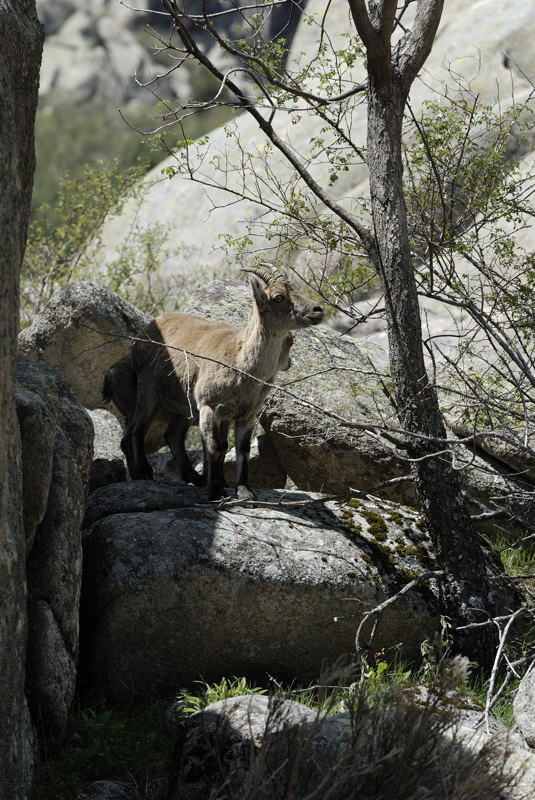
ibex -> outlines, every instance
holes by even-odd
[[[162,314],[149,324],[140,338],[133,343],[130,355],[116,362],[106,373],[103,392],[106,401],[112,400],[125,417],[127,427],[121,443],[132,479],[152,478],[152,471],[145,454],[145,437],[152,423],[158,421],[167,424],[165,436],[183,480],[198,485],[207,483],[209,500],[224,497],[223,461],[228,447],[227,437],[230,426],[234,422],[237,472],[236,495],[239,499],[253,499],[254,495],[248,486],[248,462],[252,429],[277,372],[290,366],[289,352],[293,339],[291,331],[320,323],[324,315],[323,308],[314,301],[303,296],[290,282],[286,274],[276,270],[248,269],[254,299],[252,312],[245,328],[214,322],[195,315],[171,312]],[[192,467],[184,447],[186,431],[194,421],[199,424],[203,442],[205,474],[202,478]]]

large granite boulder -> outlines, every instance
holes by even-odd
[[[91,282],[74,282],[67,285],[56,293],[36,317],[30,326],[19,334],[19,353],[35,361],[42,361],[59,369],[69,382],[78,403],[90,410],[102,406],[101,390],[104,370],[127,352],[130,345],[130,337],[138,335],[150,318],[140,312],[109,289]]]
[[[273,219],[273,214],[256,203],[256,194],[249,189],[255,182],[251,166],[255,165],[266,204],[279,205],[276,185],[288,187],[292,170],[282,155],[274,149],[266,150],[266,141],[252,116],[243,113],[232,126],[213,131],[200,159],[201,181],[192,183],[187,170],[170,180],[162,180],[162,170],[177,168],[177,156],[169,156],[146,177],[143,201],[140,206],[127,203],[119,214],[106,223],[96,262],[113,261],[130,227],[134,213],[140,228],[150,228],[155,218],[171,228],[167,247],[173,256],[160,266],[166,274],[191,273],[204,269],[224,269],[220,252],[221,236],[243,237],[249,224],[255,233],[255,249],[272,248],[274,244],[262,232],[262,225]],[[445,6],[442,22],[420,80],[415,81],[409,99],[417,114],[423,101],[455,91],[457,78],[469,85],[483,103],[493,104],[497,97],[504,106],[514,93],[516,100],[529,98],[535,68],[531,43],[531,5],[519,0],[486,0],[468,5],[460,0],[450,0]],[[300,87],[315,90],[313,74],[307,74],[304,58],[312,58],[318,47],[320,24],[325,26],[329,41],[335,49],[347,49],[347,33],[352,30],[347,0],[333,0],[326,9],[324,0],[309,0],[295,35],[290,57],[301,61]],[[290,118],[284,107],[274,114],[274,129],[306,162],[318,137],[324,138],[325,121],[321,115],[301,109]],[[329,193],[332,198],[355,211],[355,198],[367,195],[367,170],[364,163],[357,163],[330,182],[332,165],[326,157],[308,164],[314,177]],[[357,104],[348,126],[357,145],[366,147],[366,114],[362,105]],[[344,74],[345,86],[363,81],[363,67],[356,64]],[[251,159],[244,157],[234,138],[242,142]],[[288,257],[301,259],[301,248],[296,248]],[[246,194],[247,200],[236,204],[236,194]],[[406,18],[410,19],[415,4],[409,4]],[[269,152],[267,165],[262,164],[262,154]]]
[[[355,650],[355,630],[363,614],[432,566],[427,537],[415,512],[392,509],[391,504],[324,502],[318,495],[259,490],[259,500],[253,508],[207,504],[204,489],[136,481],[100,488],[89,497],[84,534],[84,573],[82,599],[82,678],[91,695],[125,703],[152,692],[166,696],[202,676],[209,682],[227,675],[242,675],[265,680],[268,674],[286,680],[315,681],[325,660],[332,661]],[[434,633],[439,613],[436,596],[427,584],[401,597],[380,616],[373,640],[373,650],[401,647],[405,658],[418,658],[421,641]],[[371,629],[367,625],[362,641],[365,646]]]
[[[284,737],[288,743],[292,737],[296,743],[299,731],[308,732],[312,740],[324,719],[324,715],[300,703],[275,697],[252,695],[221,700],[193,715],[188,719],[175,775],[171,783],[170,800],[179,800],[186,797],[190,800],[204,800],[228,777],[233,797],[237,798],[246,795],[246,777],[251,768],[254,755],[260,751],[264,742],[269,736],[273,740]],[[272,797],[278,797],[277,789],[271,785]],[[258,784],[259,797],[264,797],[263,787]],[[288,777],[283,767],[281,782]],[[261,785],[263,776],[260,767],[258,778]],[[219,766],[215,753],[219,749]],[[322,759],[322,766],[327,766]]]
[[[26,663],[27,692],[31,711],[46,735],[49,746],[60,740],[64,732],[75,689],[79,626],[79,605],[82,569],[81,528],[84,513],[92,458],[93,426],[87,413],[79,407],[65,378],[52,367],[20,358],[18,366],[16,400],[22,447],[24,515],[27,555],[28,611],[28,645]]]

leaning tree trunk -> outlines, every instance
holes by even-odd
[[[402,40],[393,49],[391,43],[398,5],[397,0],[347,0],[359,35],[366,49],[368,77],[368,163],[374,227],[374,234],[318,185],[297,153],[274,129],[271,114],[264,114],[249,92],[244,92],[196,44],[177,0],[161,0],[172,18],[184,48],[234,94],[240,106],[249,112],[272,143],[284,155],[316,197],[350,226],[361,239],[381,277],[385,295],[392,378],[400,420],[408,434],[408,455],[412,458],[415,485],[436,553],[438,564],[445,574],[441,584],[442,611],[459,627],[503,613],[518,605],[520,598],[512,585],[493,571],[482,550],[465,506],[451,457],[437,454],[445,433],[436,393],[426,374],[416,280],[411,257],[403,190],[401,150],[403,113],[410,88],[430,52],[442,12],[443,0],[413,0],[410,6],[415,12],[412,24],[405,25]],[[484,664],[493,657],[494,627],[457,633],[457,647]],[[208,14],[203,27],[218,39],[212,28]]]
[[[357,28],[367,49],[368,61],[368,162],[376,245],[371,254],[381,277],[384,290],[392,382],[400,421],[409,434],[407,453],[413,460],[413,474],[419,503],[431,536],[439,566],[446,573],[441,582],[441,603],[444,614],[457,626],[483,621],[490,616],[505,613],[519,604],[516,589],[493,571],[482,549],[464,502],[451,456],[436,441],[446,437],[435,388],[429,381],[425,367],[416,279],[411,254],[402,181],[402,120],[410,86],[430,51],[442,10],[443,0],[418,0],[415,25],[399,47],[392,51],[390,42],[396,6],[395,0],[381,0],[369,16],[363,1],[349,0]],[[457,647],[483,665],[494,656],[494,626],[459,632],[456,637]]]
[[[43,37],[42,28],[37,19],[34,0],[0,0],[0,337],[0,718],[2,722],[0,741],[0,797],[25,800],[30,792],[33,764],[32,730],[24,696],[24,672],[26,637],[26,602],[25,549],[22,523],[21,476],[19,435],[14,403],[16,346],[19,308],[19,274],[26,240],[34,167],[34,125]]]

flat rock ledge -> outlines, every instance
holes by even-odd
[[[147,693],[169,694],[201,678],[210,681],[232,674],[265,681],[270,677],[303,681],[317,680],[323,666],[355,651],[355,633],[363,614],[397,592],[402,586],[433,567],[426,536],[417,514],[386,503],[326,501],[318,494],[273,490],[259,491],[256,505],[207,504],[204,489],[138,481],[102,487],[90,495],[85,522],[81,630],[82,664],[87,664],[86,685],[92,695],[123,703]],[[405,659],[418,658],[422,640],[433,635],[439,616],[434,588],[427,582],[393,602],[380,617],[373,639],[373,650],[400,648]]]

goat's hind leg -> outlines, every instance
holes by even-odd
[[[170,420],[165,433],[165,438],[173,456],[177,470],[184,482],[198,486],[206,485],[206,476],[197,472],[192,465],[185,447],[185,440],[187,432],[190,426],[190,421],[183,416],[177,414]]]
[[[153,480],[153,471],[145,454],[145,437],[156,415],[157,405],[157,399],[155,393],[141,389],[141,383],[138,383],[138,389],[135,412],[133,418],[128,421],[127,427],[120,445],[126,458],[128,467],[132,480],[148,479]]]

